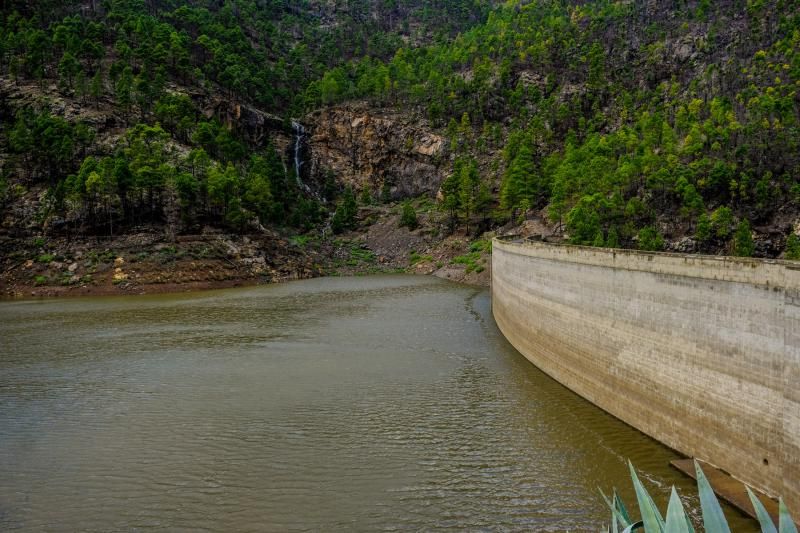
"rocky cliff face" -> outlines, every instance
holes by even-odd
[[[330,169],[338,182],[353,186],[357,191],[366,188],[377,194],[387,184],[393,198],[399,198],[424,194],[435,194],[441,183],[448,165],[444,139],[431,131],[426,121],[409,114],[402,114],[385,110],[376,110],[364,104],[351,105],[321,109],[305,117],[304,122],[310,134],[308,141],[311,160],[311,172],[319,177]]]
[[[253,106],[220,98],[214,98],[200,103],[206,118],[215,118],[238,135],[252,147],[257,149],[264,148],[271,142],[280,153],[285,153],[292,142],[291,127],[276,115],[268,113]]]

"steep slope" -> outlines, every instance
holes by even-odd
[[[377,104],[418,110],[446,129],[455,161],[448,187],[452,212],[463,223],[474,216],[475,180],[463,174],[477,160],[482,180],[497,187],[501,210],[494,215],[496,222],[534,215],[539,210],[574,243],[774,256],[789,248],[789,255],[796,255],[800,162],[798,142],[800,69],[800,7],[795,0],[614,2],[597,0],[589,2],[546,1],[509,3],[491,13],[487,22],[466,32],[448,44],[402,51],[386,65],[363,61],[335,68],[322,79],[339,80],[331,93],[342,99],[367,98]]]
[[[295,142],[290,117],[302,115],[306,96],[300,90],[330,67],[355,56],[387,60],[402,43],[422,43],[444,38],[483,19],[489,3],[446,0],[431,2],[274,3],[249,1],[195,2],[116,0],[108,2],[41,4],[4,2],[0,38],[0,88],[2,92],[0,143],[0,204],[14,204],[28,189],[49,191],[37,221],[24,220],[29,229],[65,227],[64,220],[83,233],[109,233],[145,223],[167,224],[171,232],[193,231],[206,223],[240,232],[266,224],[285,224],[308,229],[326,217],[324,204],[341,191],[340,183],[323,183],[311,194],[305,190],[289,145]],[[6,226],[21,229],[14,217]]]

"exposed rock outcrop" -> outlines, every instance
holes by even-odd
[[[291,127],[278,116],[268,113],[250,105],[219,98],[204,103],[204,112],[207,118],[215,117],[224,125],[237,133],[251,146],[257,148],[263,148],[271,141],[280,153],[284,153],[291,141]]]
[[[371,108],[365,104],[358,104],[324,109],[308,115],[304,121],[310,132],[309,143],[312,161],[312,172],[319,176],[327,170],[333,171],[336,181],[350,185],[359,190],[367,188],[377,194],[387,183],[392,197],[399,198],[424,194],[435,194],[443,179],[447,165],[444,139],[431,131],[426,121],[409,114]]]

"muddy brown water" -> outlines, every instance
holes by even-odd
[[[457,530],[596,531],[610,516],[596,489],[618,487],[631,507],[635,501],[624,460],[630,457],[664,507],[670,485],[676,484],[696,516],[700,510],[693,483],[667,465],[677,454],[598,409],[539,372],[505,341],[492,320],[488,291],[423,277],[382,276],[320,279],[262,287],[176,295],[0,302],[0,530],[128,531],[135,530],[249,531],[412,530]],[[751,530],[752,524],[726,508],[737,530]]]

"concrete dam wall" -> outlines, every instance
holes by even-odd
[[[641,252],[494,240],[492,259],[492,297],[494,318],[504,335],[524,356],[555,379],[603,409],[681,453],[707,461],[743,481],[774,496],[782,495],[793,514],[800,513],[800,265],[791,262]]]

